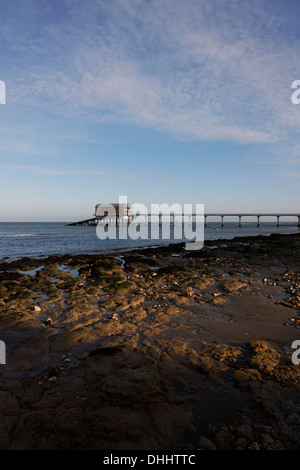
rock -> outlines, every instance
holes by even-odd
[[[216,297],[218,298],[214,298],[212,301],[212,304],[217,306],[220,305],[224,304],[225,303],[225,299],[224,299],[220,297]]]
[[[141,363],[134,366],[123,367],[117,370],[114,370],[112,374],[106,377],[101,387],[103,392],[106,392],[108,398],[114,402],[119,403],[121,399],[128,404],[137,403],[145,399],[149,400],[153,397],[157,396],[161,391],[160,377],[157,368],[154,364],[145,364]]]
[[[32,307],[32,310],[35,312],[41,312],[41,308],[38,306],[36,305]]]
[[[238,386],[242,388],[247,388],[251,382],[260,381],[261,381],[261,374],[255,369],[238,369],[234,372],[233,379],[233,380],[236,386]]]
[[[297,413],[290,413],[288,417],[287,418],[286,422],[290,425],[299,425],[300,421],[300,419]]]
[[[268,347],[265,343],[257,341],[252,341],[248,343],[252,357],[248,360],[251,367],[265,373],[271,373],[275,367],[279,364],[280,354],[275,350]]]
[[[89,352],[85,352],[80,356],[78,358],[79,360],[83,360],[88,358],[89,356]]]
[[[247,282],[243,281],[245,280],[235,279],[228,279],[224,281],[223,280],[222,286],[221,286],[224,291],[228,293],[232,292],[241,288],[247,285]]]
[[[253,442],[248,448],[250,450],[260,450],[260,447],[258,443],[257,442]]]
[[[246,448],[247,444],[247,439],[240,437],[235,443],[235,450],[240,450],[240,449],[242,450]]]
[[[215,436],[215,441],[217,445],[218,449],[223,450],[229,450],[232,445],[234,440],[232,434],[223,430],[225,431],[219,431]]]
[[[118,353],[122,352],[122,346],[113,346],[109,347],[100,347],[93,350],[88,353],[88,356],[92,356],[91,357],[96,355],[111,356]]]
[[[49,373],[49,378],[52,377],[57,377],[58,374],[59,376],[60,371],[60,367],[56,366],[55,366],[53,367],[52,367]]]
[[[193,288],[189,286],[189,287],[186,288],[186,294],[188,297],[192,297],[194,296],[194,292]]]
[[[210,437],[212,438],[216,433],[217,432],[217,428],[213,425],[212,424],[208,424],[206,431],[206,434]]]
[[[192,425],[194,424],[188,424],[190,425],[186,426],[186,431],[191,434],[196,434],[197,430],[196,426]]]
[[[270,445],[274,445],[274,441],[272,437],[268,434],[262,433],[260,433],[259,437],[259,441],[260,441],[263,448],[269,448]]]
[[[270,426],[262,425],[264,426],[260,426],[262,427],[260,428],[262,432],[270,435],[272,432],[272,427]]]
[[[204,436],[201,436],[200,440],[199,441],[198,447],[199,449],[210,450],[217,450],[217,448],[215,444],[210,440]]]
[[[241,354],[241,349],[236,347],[231,346],[222,344],[218,344],[212,346],[208,348],[209,355],[219,362],[223,362],[231,366],[235,364]]]
[[[51,376],[48,380],[48,382],[52,382],[53,383],[57,382],[57,377],[55,376]]]
[[[239,437],[244,438],[247,440],[251,441],[253,438],[253,434],[252,430],[250,426],[246,424],[243,424],[239,426],[238,427],[236,430],[236,436]]]
[[[49,317],[44,323],[45,323],[46,327],[48,327],[53,328],[54,324],[53,320]]]

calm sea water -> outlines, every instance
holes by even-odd
[[[156,233],[157,239],[144,240],[140,239],[114,240],[108,239],[102,240],[97,237],[96,231],[96,227],[77,226],[68,226],[64,223],[0,223],[0,259],[12,260],[24,257],[43,257],[51,255],[93,253],[99,253],[129,249],[157,245],[176,243],[187,241],[184,237],[180,240],[172,238],[173,230],[171,227],[171,240],[165,240],[161,238],[161,234]],[[230,239],[239,236],[268,235],[272,233],[294,233],[300,231],[294,224],[288,223],[281,227],[277,228],[275,222],[270,222],[262,223],[261,227],[257,228],[256,223],[244,223],[240,228],[236,222],[226,222],[222,228],[219,222],[211,222],[205,229],[204,240]]]

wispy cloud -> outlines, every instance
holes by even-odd
[[[300,172],[298,171],[294,172],[296,171],[284,170],[279,172],[280,176],[294,178],[300,178]]]
[[[89,175],[102,176],[106,175],[124,178],[132,178],[135,176],[129,173],[123,172],[110,171],[88,170],[59,170],[41,167],[37,166],[23,165],[2,165],[1,168],[9,170],[24,171],[41,174],[48,175],[63,175],[61,176],[70,175]]]
[[[12,141],[14,142],[1,142],[0,147],[2,152],[10,152],[19,154],[34,155],[50,155],[52,154],[51,150],[45,150],[45,147],[41,148],[40,149],[37,145],[36,147],[32,142],[16,141]]]
[[[25,102],[34,106],[46,106],[66,115],[84,116],[95,121],[105,122],[132,123],[168,132],[182,139],[211,140],[230,140],[240,143],[271,144],[289,136],[300,126],[300,114],[290,100],[290,84],[298,75],[297,65],[291,58],[294,54],[294,43],[281,39],[282,20],[271,15],[267,2],[230,1],[225,3],[218,1],[196,3],[191,0],[172,0],[143,2],[139,0],[105,0],[100,3],[92,1],[66,3],[67,9],[63,29],[60,22],[52,22],[44,30],[31,32],[30,25],[20,25],[21,29],[14,39],[14,47],[26,54],[39,60],[39,66],[31,67],[25,80],[16,76],[12,83],[11,98],[16,103]],[[8,22],[3,30],[8,43],[17,29],[12,30],[13,24]],[[42,52],[51,38],[52,47],[44,58]],[[28,51],[24,50],[22,32],[28,40]],[[33,44],[30,38],[35,34],[40,39]]]

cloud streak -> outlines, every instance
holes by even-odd
[[[124,172],[109,171],[89,170],[59,170],[41,167],[37,166],[23,165],[2,165],[1,168],[8,170],[24,171],[46,175],[59,175],[63,176],[70,175],[86,175],[103,176],[108,175],[106,176],[111,176],[123,178],[133,178],[134,175]]]
[[[169,133],[181,139],[204,140],[230,140],[237,143],[272,144],[291,137],[300,126],[300,114],[290,100],[290,84],[297,76],[297,64],[289,59],[294,53],[294,44],[284,39],[282,19],[271,15],[267,2],[228,1],[195,2],[191,0],[154,0],[147,2],[139,0],[105,0],[100,3],[92,1],[83,2],[63,2],[66,9],[62,22],[51,21],[43,31],[30,32],[30,24],[24,24],[14,38],[14,47],[24,54],[21,42],[22,32],[28,40],[28,56],[39,59],[39,63],[28,71],[26,78],[14,77],[11,98],[16,103],[24,102],[30,105],[46,107],[67,116],[79,116],[103,123],[131,123]],[[4,30],[6,41],[12,41],[14,23],[6,23]],[[30,41],[30,34],[37,34],[39,41]],[[45,45],[51,40],[51,52]]]
[[[280,176],[292,178],[300,178],[300,172],[298,171],[294,172],[296,171],[282,170],[284,171],[279,172]]]

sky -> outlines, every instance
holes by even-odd
[[[300,32],[299,28],[300,2],[292,0],[55,0],[1,0],[0,37],[0,78],[6,86],[6,104],[0,104],[0,221],[74,221],[93,217],[95,204],[119,201],[119,196],[127,196],[128,202],[146,204],[204,204],[205,212],[300,213],[300,105],[292,103],[292,82],[300,79]]]

